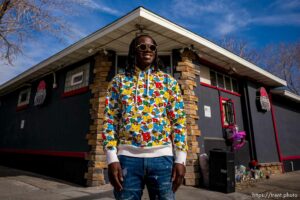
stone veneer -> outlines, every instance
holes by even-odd
[[[90,130],[86,137],[90,146],[90,151],[86,157],[86,160],[88,160],[88,172],[85,173],[85,179],[87,179],[87,186],[97,186],[105,184],[104,169],[107,168],[106,156],[103,150],[102,138],[101,131],[103,123],[104,111],[107,88],[109,83],[107,80],[108,74],[111,69],[112,65],[107,56],[103,54],[98,54],[95,58],[95,62],[93,71],[94,75],[93,83],[89,86],[92,94],[92,98],[90,100],[90,113],[91,121]]]
[[[200,152],[200,148],[198,142],[198,138],[201,134],[197,122],[199,120],[198,109],[197,102],[198,104],[198,97],[196,96],[194,91],[197,85],[196,81],[200,79],[196,77],[200,76],[200,67],[192,63],[192,61],[195,57],[194,53],[190,51],[185,50],[181,55],[182,61],[177,63],[176,71],[180,72],[180,77],[177,79],[182,91],[186,115],[187,117],[187,139],[188,149],[186,165],[186,173],[184,183],[186,185],[194,186],[199,185],[200,179],[200,170],[198,156]]]

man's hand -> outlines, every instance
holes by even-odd
[[[121,166],[119,162],[114,162],[108,165],[108,172],[109,180],[112,185],[115,189],[115,190],[120,191],[123,189],[121,182],[123,182],[123,179],[122,170]]]
[[[184,165],[183,164],[175,163],[175,164],[173,168],[172,176],[173,188],[172,186],[173,192],[176,192],[179,187],[183,182],[184,177],[185,173],[186,170]]]

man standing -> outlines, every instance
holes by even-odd
[[[116,75],[111,82],[109,86],[105,104],[105,112],[103,136],[104,140],[104,146],[107,156],[109,179],[114,188],[114,194],[116,199],[141,199],[142,194],[145,184],[148,190],[150,199],[160,199],[164,200],[175,199],[174,193],[179,187],[183,181],[185,170],[186,151],[187,147],[186,142],[186,118],[183,101],[178,83],[173,77],[159,70],[158,65],[157,44],[149,35],[140,35],[131,42],[128,55],[128,65],[124,73]]]

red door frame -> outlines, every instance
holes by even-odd
[[[235,105],[233,100],[231,99],[220,96],[219,99],[220,106],[220,110],[221,122],[222,128],[226,128],[230,126],[228,125],[224,125],[224,120],[223,116],[224,112],[222,104],[222,100],[229,101],[231,101],[233,105],[234,117],[234,124],[236,124],[236,118]]]

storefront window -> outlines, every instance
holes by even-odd
[[[238,83],[236,79],[232,79],[232,87],[234,92],[239,92],[238,89]]]
[[[118,71],[116,71],[117,73],[116,74],[120,73],[124,73],[125,71],[125,70],[127,63],[127,56],[123,55],[125,56],[121,55],[118,55],[116,61],[116,67],[117,65],[116,70]]]
[[[171,57],[168,55],[161,55],[160,57],[159,55],[160,66],[160,70],[161,70],[167,73],[172,75],[171,61]]]
[[[17,106],[21,106],[29,104],[31,89],[29,88],[24,90],[23,90],[19,93],[18,104]]]
[[[65,82],[64,89],[64,93],[65,93],[77,90],[88,86],[89,82],[89,75],[90,65],[91,64],[87,63],[67,72]]]
[[[225,77],[225,89],[231,91],[232,91],[231,82],[230,77],[226,76]]]
[[[237,92],[238,94],[238,84],[237,80],[221,73],[218,73],[212,70],[210,70],[210,81],[212,86],[215,86],[219,88],[225,89],[229,91]]]
[[[212,86],[217,86],[216,75],[217,74],[213,71],[210,71],[210,75],[211,83]]]
[[[217,73],[217,86],[220,88],[224,88],[224,79],[222,74]]]

